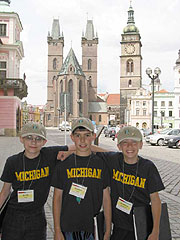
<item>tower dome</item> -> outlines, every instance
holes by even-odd
[[[123,30],[124,34],[131,33],[129,34],[135,33],[135,34],[139,33],[139,31],[137,27],[135,26],[134,15],[134,11],[131,5],[130,6],[128,12],[128,18],[127,25]]]

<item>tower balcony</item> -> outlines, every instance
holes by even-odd
[[[25,82],[26,81],[22,79],[8,78],[0,78],[0,95],[1,95],[3,90],[3,96],[9,96],[11,95],[19,97],[20,99],[24,99],[22,98],[27,97],[28,92],[27,91],[28,88]]]

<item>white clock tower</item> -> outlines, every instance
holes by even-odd
[[[120,118],[121,124],[123,124],[127,123],[128,111],[128,99],[130,99],[142,85],[142,62],[141,49],[142,45],[140,40],[141,38],[138,28],[135,26],[134,17],[134,11],[131,5],[131,3],[128,12],[128,18],[127,25],[123,30],[123,32],[121,41],[121,45],[120,68]]]

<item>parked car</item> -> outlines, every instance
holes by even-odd
[[[169,136],[173,136],[178,134],[177,133],[179,129],[166,129],[157,134],[150,135],[150,137],[149,141],[151,145],[156,145],[163,146],[164,144],[165,138]]]
[[[116,133],[116,127],[112,127],[108,126],[109,127],[106,127],[104,131],[105,137],[114,137]]]
[[[180,149],[180,135],[176,136],[173,136],[169,139],[168,144],[169,149],[170,148],[175,147],[179,149]]]
[[[145,137],[149,135],[153,133],[151,131],[148,127],[147,129],[143,128],[142,130],[141,128],[141,132],[144,137]]]
[[[177,136],[180,135],[180,129],[176,129],[172,132],[174,133],[170,135],[165,137],[164,144],[167,145],[168,145],[169,140],[172,139],[172,138]]]
[[[66,122],[66,126],[64,120],[60,125],[59,123],[59,127],[58,127],[60,131],[65,131],[65,127],[66,129],[66,131],[70,131],[71,130],[71,126],[70,126],[69,122]]]

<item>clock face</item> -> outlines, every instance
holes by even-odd
[[[132,44],[127,44],[127,46],[125,46],[125,51],[127,54],[131,54],[135,52],[135,46]]]

